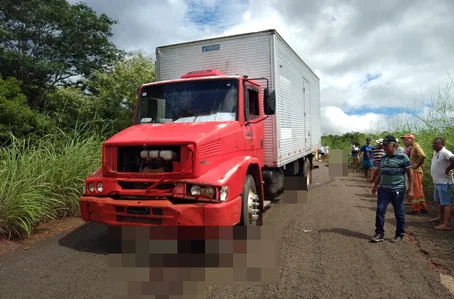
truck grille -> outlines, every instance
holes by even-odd
[[[162,173],[181,172],[181,147],[177,146],[119,146],[117,153],[117,172],[140,173]]]

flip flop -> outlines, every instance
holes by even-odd
[[[443,225],[441,225],[433,227],[437,230],[451,230],[452,228],[453,227],[449,227],[447,228],[443,227]]]
[[[430,222],[441,222],[441,220],[437,218],[433,218],[428,221]]]

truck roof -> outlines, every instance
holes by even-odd
[[[282,40],[282,42],[286,44],[296,56],[300,59],[303,64],[307,66],[310,71],[319,79],[319,78],[316,74],[306,63],[295,51],[282,37],[277,31],[276,29],[269,29],[265,30],[238,34],[222,36],[218,36],[211,38],[204,39],[194,40],[188,42],[184,42],[172,44],[169,44],[161,46],[156,47],[156,51],[157,53],[160,49],[174,47],[196,43],[212,41],[228,38],[228,39],[251,35],[262,34],[266,33],[273,34],[274,34]],[[158,58],[158,55],[156,55],[156,58]]]
[[[189,41],[190,42],[184,42],[172,44],[169,44],[161,46],[156,47],[156,50],[163,48],[179,46],[189,44],[203,42],[217,40],[223,38],[234,38],[244,36],[253,35],[263,33],[268,33],[272,34],[274,33],[278,35],[279,35],[275,29],[270,29],[261,31],[254,32],[250,32],[246,33],[238,34],[223,36],[218,36],[211,38],[202,39]]]

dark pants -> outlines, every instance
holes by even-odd
[[[384,224],[386,211],[387,207],[390,202],[393,206],[395,212],[396,224],[396,235],[400,236],[404,236],[405,228],[404,203],[404,197],[405,191],[404,189],[397,191],[380,188],[377,191],[378,196],[376,214],[376,234],[384,234]]]

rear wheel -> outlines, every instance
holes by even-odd
[[[242,217],[241,226],[257,226],[261,221],[262,213],[260,205],[260,199],[258,195],[257,190],[254,179],[251,174],[247,174],[244,183],[242,195]]]

